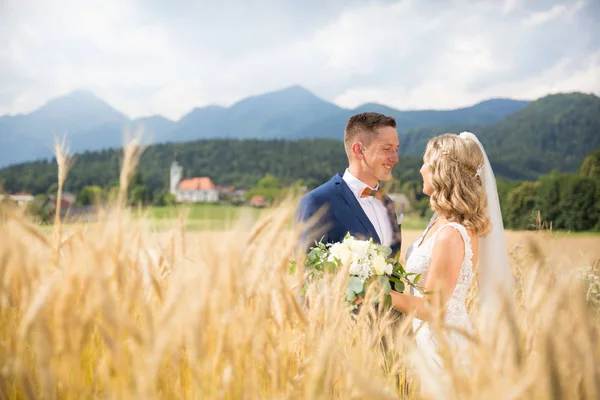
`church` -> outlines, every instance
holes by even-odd
[[[198,177],[183,179],[182,181],[183,171],[181,166],[175,161],[172,162],[170,170],[170,191],[176,198],[177,202],[219,202],[219,192],[212,181],[209,177]]]

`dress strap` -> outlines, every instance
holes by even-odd
[[[434,213],[429,222],[428,225],[419,238],[417,242],[415,242],[417,246],[421,246],[423,244],[424,240],[425,237],[435,222],[435,221],[437,218],[437,213],[438,212]]]

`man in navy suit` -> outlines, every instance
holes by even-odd
[[[296,211],[295,220],[297,225],[301,226],[300,245],[305,250],[321,239],[326,243],[341,242],[348,232],[359,240],[371,238],[376,242],[391,247],[393,256],[399,253],[401,245],[401,230],[397,219],[393,202],[381,189],[380,182],[392,180],[392,169],[398,161],[399,140],[394,118],[371,112],[353,115],[348,121],[344,133],[344,144],[349,164],[344,173],[335,175],[331,180],[306,194],[301,198]]]

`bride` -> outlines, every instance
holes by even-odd
[[[495,178],[484,150],[476,136],[464,131],[460,135],[446,134],[433,138],[427,145],[421,170],[424,194],[430,196],[430,205],[435,214],[427,228],[415,243],[408,249],[405,271],[421,274],[420,284],[424,287],[424,295],[418,292],[408,295],[392,291],[392,306],[399,311],[416,316],[413,322],[417,346],[425,360],[431,367],[443,367],[438,349],[442,342],[463,348],[468,343],[465,334],[473,333],[473,325],[466,306],[467,293],[475,275],[473,266],[478,265],[480,312],[487,317],[493,318],[505,296],[511,292],[512,277],[510,272]],[[434,329],[437,315],[443,316],[444,329]]]

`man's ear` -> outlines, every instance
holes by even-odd
[[[352,146],[352,152],[356,158],[361,160],[364,159],[363,150],[362,144],[359,142],[355,142]]]

